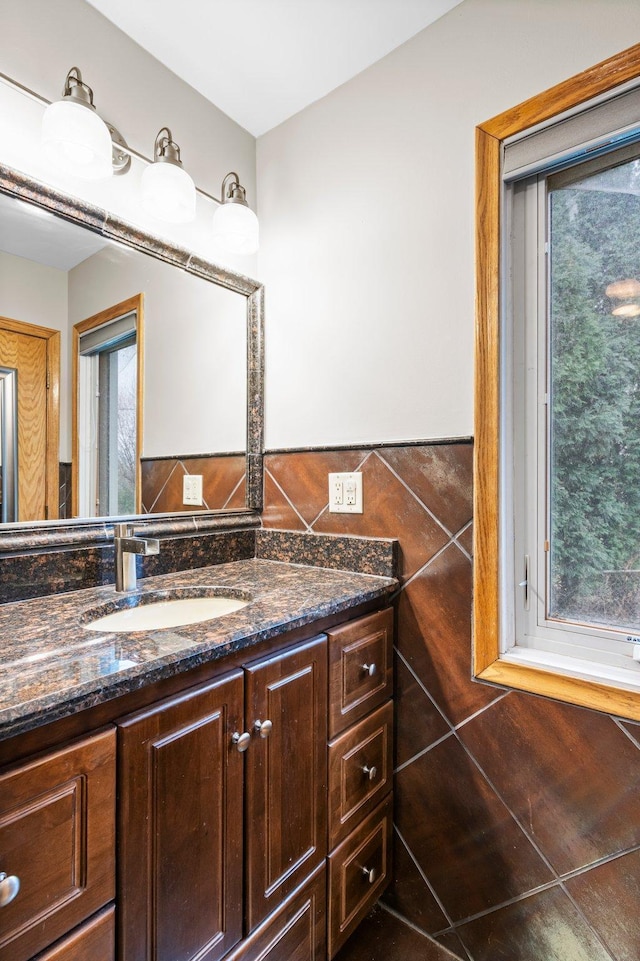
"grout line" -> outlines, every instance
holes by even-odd
[[[640,851],[640,844],[634,846],[599,859],[581,867],[565,873],[560,876],[560,881],[563,883],[587,873],[601,866],[612,862],[630,854],[636,853]]]
[[[439,930],[432,935],[432,937],[439,937],[446,933],[455,932],[465,925],[508,907],[526,900],[538,894],[561,886],[561,880],[557,879],[539,886],[489,908],[455,922],[448,928]]]
[[[442,961],[448,961],[449,958],[453,961],[462,961],[459,957],[451,952],[443,945],[434,940],[434,938],[394,909],[380,901],[378,907],[401,922],[420,936],[434,945],[442,954]]]
[[[394,597],[397,597],[409,585],[418,577],[436,560],[450,547],[454,544],[454,540],[450,540],[431,557],[403,583]]]
[[[457,731],[481,715],[511,693],[511,691],[503,691],[492,701],[453,727],[453,731]]]
[[[377,451],[373,451],[387,468],[405,488],[412,496],[415,500],[449,537],[452,538],[453,534],[445,525],[427,506],[404,480],[394,469]]]
[[[222,508],[225,509],[231,500],[246,478],[246,473],[243,472],[242,476],[240,478],[230,493]]]
[[[555,880],[542,884],[508,900],[500,903],[486,910],[452,923],[450,928],[442,929],[434,933],[431,937],[437,937],[443,934],[447,933],[478,919],[522,901],[556,887],[560,887],[565,892],[564,883],[593,869],[630,854],[640,851],[640,844],[632,848],[608,856],[581,868],[575,870],[559,877]]]
[[[559,874],[553,867],[551,863],[532,836],[533,832],[533,825],[530,834],[507,803],[505,799],[472,753],[466,746],[462,740],[455,735],[463,749],[501,802],[513,820],[523,833],[536,852],[555,878],[559,880]]]
[[[436,709],[448,726],[451,731],[456,730],[452,724],[426,687],[424,685],[419,677],[415,672],[412,667],[397,647],[394,646],[394,651],[399,659],[412,676],[421,689]]]
[[[413,863],[438,906],[449,925],[453,926],[453,922],[445,907],[414,855],[410,847],[398,827],[394,823],[393,828]]]
[[[300,519],[304,525],[307,533],[311,531],[303,517],[300,514],[293,503],[279,483],[270,471],[266,467],[264,471],[266,477],[268,475],[286,500],[294,512]]]
[[[616,954],[610,950],[606,942],[597,929],[589,920],[582,909],[561,881],[560,888],[571,903],[578,914],[586,924],[588,929],[594,936],[609,957],[610,961],[616,961]]]
[[[469,561],[473,562],[472,556],[463,545],[459,543],[458,538],[469,529],[473,522],[473,517],[454,535],[454,540],[456,544],[463,553],[469,560]]]
[[[154,508],[158,501],[162,493],[165,489],[170,479],[177,468],[180,461],[177,459],[174,465],[168,475],[164,483],[159,490],[155,498],[148,511],[148,513],[152,513]]]
[[[451,737],[455,737],[455,733],[453,730],[449,730],[448,732],[419,752],[411,758],[394,769],[393,774],[395,776],[409,766],[424,756],[436,747]]]
[[[640,749],[640,743],[623,724],[621,720],[616,717],[611,716],[611,720],[613,720],[614,724],[621,730],[634,745],[636,748]],[[640,728],[639,731],[640,734]]]

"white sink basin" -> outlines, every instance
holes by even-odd
[[[85,623],[83,627],[88,630],[119,633],[135,631],[147,631],[173,627],[178,627],[202,622],[228,614],[241,609],[251,602],[247,600],[235,597],[213,595],[215,596],[185,597],[174,599],[161,599],[131,607],[127,607],[105,614]]]

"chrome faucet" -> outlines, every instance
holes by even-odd
[[[154,538],[143,538],[134,536],[132,525],[122,523],[114,525],[115,571],[115,591],[120,592],[127,592],[136,590],[136,554],[146,556],[159,554],[159,540]]]

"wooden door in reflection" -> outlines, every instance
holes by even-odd
[[[58,499],[59,369],[60,335],[58,331],[0,317],[0,367],[17,370],[18,521],[22,522],[58,518]]]

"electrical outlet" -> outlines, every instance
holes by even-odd
[[[203,479],[202,475],[184,475],[183,480],[183,505],[194,506],[203,506]]]
[[[363,513],[363,489],[361,472],[354,472],[350,473],[329,473],[329,511],[339,513]]]

